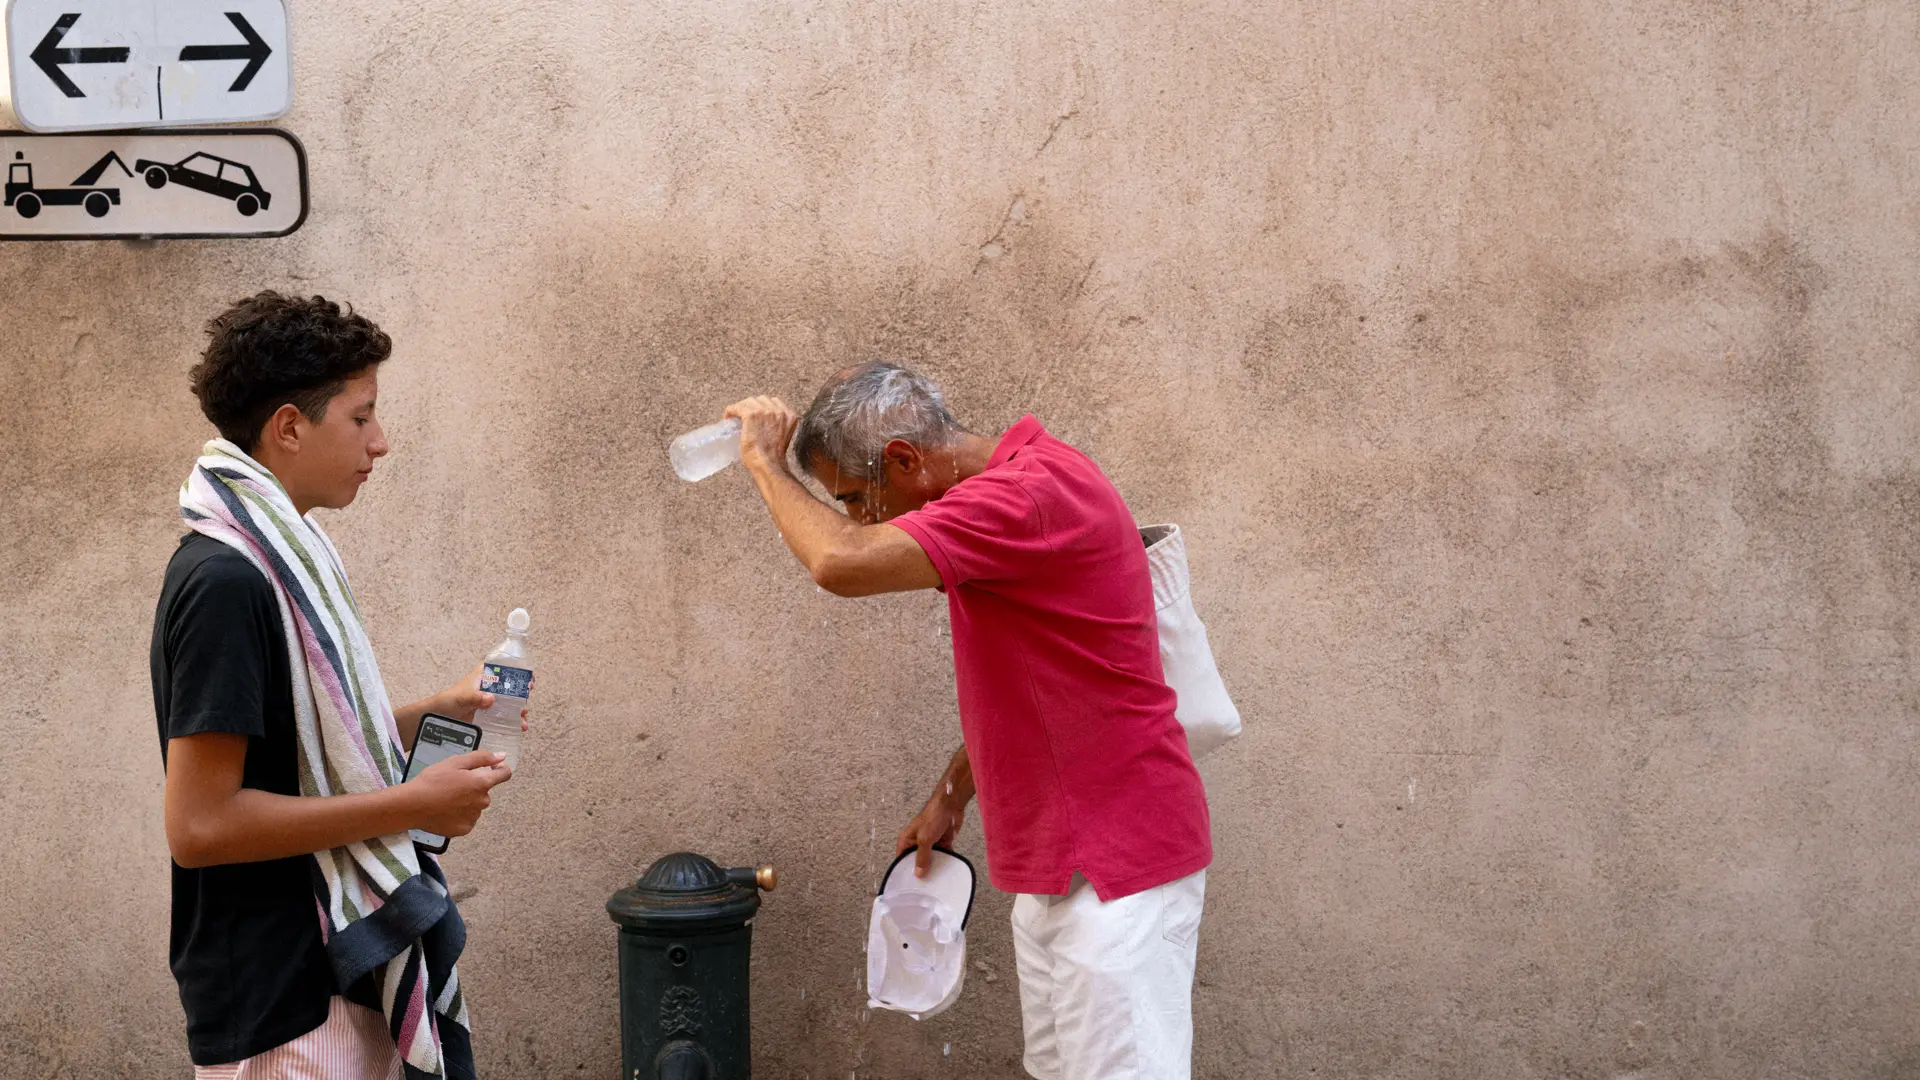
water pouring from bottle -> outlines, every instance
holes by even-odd
[[[685,433],[672,440],[668,450],[670,461],[675,472],[684,481],[699,481],[720,471],[741,458],[741,421],[737,418],[729,418]]]

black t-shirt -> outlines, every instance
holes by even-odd
[[[271,1049],[320,1027],[337,990],[322,940],[311,855],[277,860],[189,869],[173,864],[170,959],[186,1014],[190,1056],[196,1065],[228,1064]],[[155,618],[150,661],[163,764],[169,739],[216,731],[249,736],[242,785],[281,795],[300,795],[289,658],[276,598],[266,578],[238,552],[204,535],[192,532],[181,541],[168,566]]]

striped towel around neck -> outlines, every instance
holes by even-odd
[[[396,723],[336,549],[315,521],[299,514],[282,486],[264,466],[226,439],[209,441],[180,491],[181,514],[190,528],[240,551],[274,586],[291,661],[301,794],[311,797],[376,791],[403,781],[405,761]],[[405,1062],[408,1080],[436,1077],[465,1080],[474,1077],[467,1010],[454,963],[465,943],[465,925],[450,898],[437,860],[400,833],[314,853],[314,887],[326,948],[342,993],[367,978],[397,1046]]]

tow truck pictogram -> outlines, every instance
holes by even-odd
[[[109,152],[73,182],[73,186],[64,188],[35,188],[32,163],[24,161],[24,151],[15,151],[4,189],[4,205],[13,207],[22,218],[35,218],[44,206],[82,206],[91,217],[100,218],[121,202],[120,188],[95,186],[108,168],[117,165],[129,179],[135,174],[115,152]]]

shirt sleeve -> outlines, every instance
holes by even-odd
[[[902,515],[889,522],[911,535],[928,554],[949,590],[967,583],[986,585],[1020,579],[1036,572],[1052,554],[1043,512],[1018,475],[1006,470],[991,470],[965,480],[920,509]]]
[[[264,738],[270,619],[277,623],[279,616],[271,585],[249,562],[237,557],[230,559],[210,559],[194,569],[178,594],[167,624],[165,647],[169,673],[168,739],[214,731]]]

